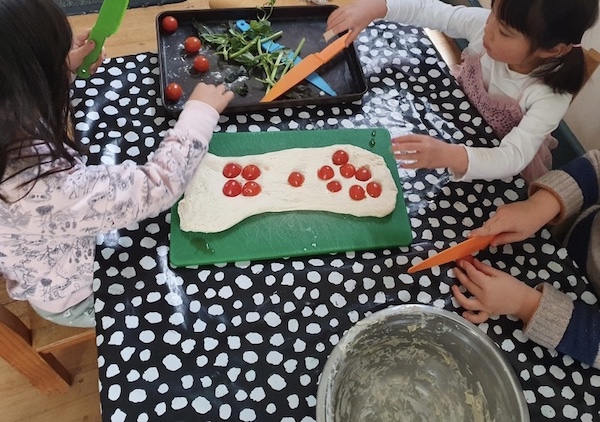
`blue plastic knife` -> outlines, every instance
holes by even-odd
[[[327,94],[331,96],[336,96],[337,94],[322,77],[315,72],[314,72],[307,76],[306,80]],[[266,41],[261,44],[264,49],[268,52],[274,52],[285,48],[284,46],[273,41]],[[244,20],[236,20],[236,26],[240,31],[245,32],[250,29],[250,25]],[[294,65],[298,64],[302,59],[297,56],[294,59]],[[292,56],[294,52],[290,52],[290,56]]]

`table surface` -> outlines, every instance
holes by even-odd
[[[168,263],[170,211],[136,225],[99,236],[96,257],[95,290],[101,403],[104,421],[192,420],[213,421],[314,421],[318,379],[329,354],[347,329],[375,311],[405,303],[420,303],[459,312],[449,287],[456,282],[450,264],[408,276],[406,271],[412,263],[463,239],[468,231],[482,224],[499,205],[525,197],[525,186],[522,178],[454,184],[444,170],[399,171],[414,238],[410,247],[253,262],[240,262],[191,268],[171,268]],[[491,130],[467,100],[422,30],[381,21],[370,26],[355,42],[370,89],[360,102],[335,106],[271,110],[267,112],[222,116],[217,131],[313,130],[384,127],[394,136],[412,132],[429,133],[448,141],[488,147],[498,143]],[[89,146],[89,163],[144,162],[174,121],[160,104],[158,59],[154,53],[110,59],[91,80],[75,82],[76,129]],[[525,339],[520,322],[511,317],[497,317],[479,326],[504,352],[521,383],[532,420],[594,420],[600,418],[600,372]],[[573,297],[593,304],[598,301],[570,258],[545,229],[524,242],[480,252],[479,258],[534,285],[547,280]]]

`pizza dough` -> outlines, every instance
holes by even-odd
[[[224,231],[250,216],[270,212],[285,212],[313,210],[353,215],[359,217],[383,217],[391,213],[395,207],[398,190],[390,171],[381,156],[356,146],[344,144],[313,148],[295,148],[261,154],[236,157],[221,157],[208,153],[195,174],[178,206],[180,226],[183,231],[210,233]],[[242,196],[228,197],[223,192],[223,186],[229,179],[223,175],[223,168],[229,163],[236,163],[243,167],[253,164],[259,167],[261,174],[255,181],[260,185],[261,191],[257,196]],[[366,181],[342,177],[338,166],[332,163],[332,155],[339,150],[345,150],[349,156],[349,162],[357,168],[367,166],[371,173],[371,178]],[[381,194],[375,198],[367,195],[361,200],[352,199],[348,193],[351,185],[359,185],[366,189],[368,182],[377,182],[381,187]],[[318,170],[325,165],[331,166],[335,173],[334,179],[323,181],[317,175]],[[288,176],[293,172],[300,172],[306,178],[301,186],[295,187],[288,183]],[[327,189],[327,183],[333,180],[340,182],[342,189],[338,192],[332,192]],[[240,175],[235,178],[243,184],[245,180]]]

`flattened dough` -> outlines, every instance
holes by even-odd
[[[314,148],[295,148],[261,154],[236,157],[221,157],[208,153],[200,165],[178,206],[181,227],[183,231],[210,233],[223,231],[253,215],[270,212],[282,212],[302,210],[324,211],[352,215],[359,217],[383,217],[391,213],[395,207],[398,190],[390,171],[381,156],[356,146],[343,144]],[[258,165],[262,173],[255,181],[260,184],[263,192],[253,197],[240,196],[226,197],[221,190],[228,179],[222,174],[223,167],[230,162],[238,163],[243,167],[250,164]],[[367,165],[372,175],[369,181],[361,182],[354,178],[346,179],[339,175],[339,166],[332,164],[331,158],[334,152],[341,149],[349,153],[349,162],[357,168]],[[378,182],[383,187],[380,197],[374,198],[367,195],[365,199],[359,201],[351,199],[348,193],[349,187],[357,184],[365,188],[370,181]],[[326,164],[334,169],[336,175],[333,179],[326,181],[320,180],[317,175],[317,170]],[[288,175],[295,171],[302,173],[306,177],[301,187],[294,187],[288,184]],[[343,190],[335,193],[330,192],[325,185],[332,180],[340,181]],[[243,184],[244,180],[239,175],[236,179]]]

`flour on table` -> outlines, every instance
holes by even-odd
[[[383,217],[391,213],[395,207],[398,190],[390,171],[381,156],[356,146],[345,144],[311,148],[295,148],[261,154],[236,157],[223,157],[208,153],[200,165],[178,206],[181,230],[185,231],[209,233],[224,231],[251,216],[267,212],[322,211],[353,215],[359,217]],[[233,161],[243,167],[253,164],[259,167],[261,174],[255,181],[261,186],[261,192],[255,196],[242,196],[228,197],[223,192],[223,186],[229,179],[222,174],[224,166]],[[345,150],[349,156],[349,163],[357,168],[366,167],[371,171],[371,178],[366,181],[359,181],[355,177],[347,178],[341,176],[337,165],[332,164],[332,155],[339,150]],[[381,187],[381,194],[377,197],[366,196],[361,200],[352,199],[348,193],[351,185],[359,185],[366,189],[368,182],[377,182]],[[327,164],[334,169],[335,177],[330,180],[320,180],[317,174],[318,170]],[[288,176],[293,172],[299,172],[306,178],[300,187],[291,186],[288,182]],[[327,183],[333,180],[338,181],[342,188],[339,192],[332,192],[327,189]],[[246,181],[239,176],[235,178],[242,184]]]

